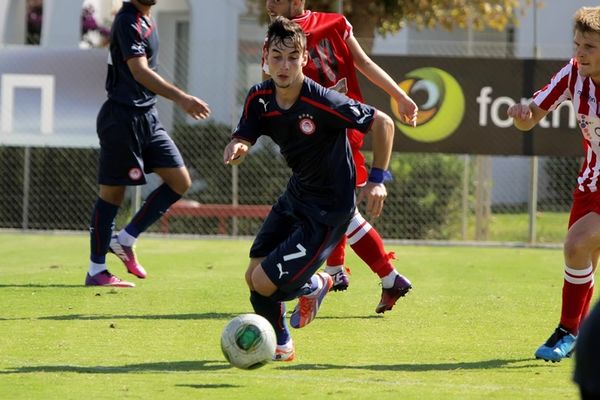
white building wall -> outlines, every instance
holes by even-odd
[[[584,6],[598,6],[597,2],[582,0],[547,0],[543,1],[538,0],[537,3],[544,3],[537,8],[537,17],[531,8],[521,19],[521,23],[516,32],[517,55],[524,58],[534,56],[534,43],[538,48],[538,57],[551,59],[562,58],[570,58],[572,53],[573,33],[573,16],[578,9]]]
[[[251,19],[246,19],[239,29],[239,17],[245,10],[246,0],[169,0],[160,2],[153,8],[161,34],[161,62],[168,77],[173,70],[174,52],[176,38],[173,24],[182,19],[190,19],[190,59],[188,82],[190,92],[208,101],[213,111],[213,119],[231,125],[237,120],[236,98],[238,39],[262,39],[265,28],[257,23],[253,28]],[[590,4],[588,0],[546,0],[535,11],[528,7],[515,31],[515,54],[520,57],[532,57],[535,47],[539,56],[545,58],[569,58],[572,50],[572,16],[578,8]],[[474,32],[419,31],[410,27],[396,34],[375,38],[373,54],[407,54],[430,43],[434,52],[442,46],[447,48],[452,41],[471,41],[475,43],[487,40],[500,41],[504,34],[486,34]],[[45,12],[42,45],[48,47],[78,46],[79,41],[79,10],[84,5],[84,0],[45,0]],[[528,172],[530,167],[528,157],[493,157],[493,202],[502,202],[508,197],[523,202],[527,201],[529,190]],[[25,0],[0,0],[0,45],[25,43]],[[98,12],[100,22],[110,20],[111,16],[120,6],[121,0],[85,0],[86,4],[92,4]],[[159,109],[167,127],[172,119],[172,107],[161,101]],[[249,77],[247,84],[259,79],[259,69],[254,68],[256,77]],[[540,168],[541,177],[544,178],[543,168]]]

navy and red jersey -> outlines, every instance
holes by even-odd
[[[122,7],[116,15],[111,30],[111,36],[108,61],[108,72],[105,86],[108,94],[108,98],[118,103],[130,106],[143,107],[153,106],[157,101],[156,94],[146,88],[135,80],[127,64],[127,60],[134,57],[146,57],[150,68],[156,71],[157,67],[158,50],[159,44],[158,34],[155,22],[152,18],[143,16],[134,5],[124,2]]]
[[[572,59],[560,71],[556,73],[548,84],[534,94],[533,102],[542,109],[546,111],[552,111],[556,109],[566,100],[571,100],[577,116],[578,124],[582,134],[585,154],[585,160],[577,180],[577,190],[588,193],[598,191],[598,187],[600,175],[600,111],[598,105],[600,101],[600,85],[596,85],[590,77],[584,77],[579,74],[579,67],[576,59]]]
[[[293,106],[286,110],[280,108],[276,102],[274,82],[270,79],[252,87],[246,99],[242,117],[232,137],[242,139],[254,144],[261,135],[269,136],[278,146],[293,174],[288,184],[288,192],[305,204],[313,204],[328,212],[340,212],[346,214],[354,209],[355,171],[351,152],[346,137],[346,129],[353,128],[365,133],[370,129],[376,113],[376,109],[347,97],[335,91],[324,88],[309,78],[305,77],[298,100]]]

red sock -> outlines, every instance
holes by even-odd
[[[584,320],[584,319],[587,315],[589,311],[591,300],[593,296],[594,290],[594,282],[592,281],[591,285],[588,290],[587,296],[584,304],[582,310],[580,317],[580,322]]]
[[[335,266],[340,266],[344,265],[345,253],[346,240],[346,236],[344,236],[337,245],[327,259],[326,265],[334,267]]]
[[[579,270],[567,267],[565,267],[565,274],[562,295],[562,304],[560,324],[566,329],[575,335],[577,334],[581,320],[582,314],[585,306],[589,304],[588,295],[593,284],[593,272],[591,266],[583,270]]]
[[[347,232],[347,236],[348,242],[355,253],[369,266],[372,271],[382,278],[390,274],[395,269],[389,260],[394,258],[394,252],[387,254],[385,251],[382,239],[376,230],[359,214],[355,214],[351,222]]]

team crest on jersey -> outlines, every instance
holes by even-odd
[[[586,139],[589,141],[593,141],[598,142],[600,139],[600,120],[597,118],[590,118],[589,116],[582,114],[578,114],[578,120],[579,126],[584,137]]]
[[[141,169],[139,168],[133,168],[129,170],[128,174],[129,178],[133,180],[137,180],[141,179],[142,175],[143,175]]]
[[[301,132],[306,135],[311,135],[315,132],[316,128],[316,125],[314,121],[312,116],[308,114],[303,114],[299,116],[299,127]]]

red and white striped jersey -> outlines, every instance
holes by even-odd
[[[600,118],[598,104],[600,97],[600,86],[595,85],[591,78],[581,76],[578,72],[579,68],[576,59],[571,59],[551,80],[546,86],[535,93],[533,97],[533,102],[542,109],[546,111],[553,111],[564,101],[571,100],[577,115],[577,121],[583,136],[583,141],[585,156],[585,160],[577,179],[578,185],[577,189],[582,192],[596,192],[598,188],[598,180],[600,176]]]

